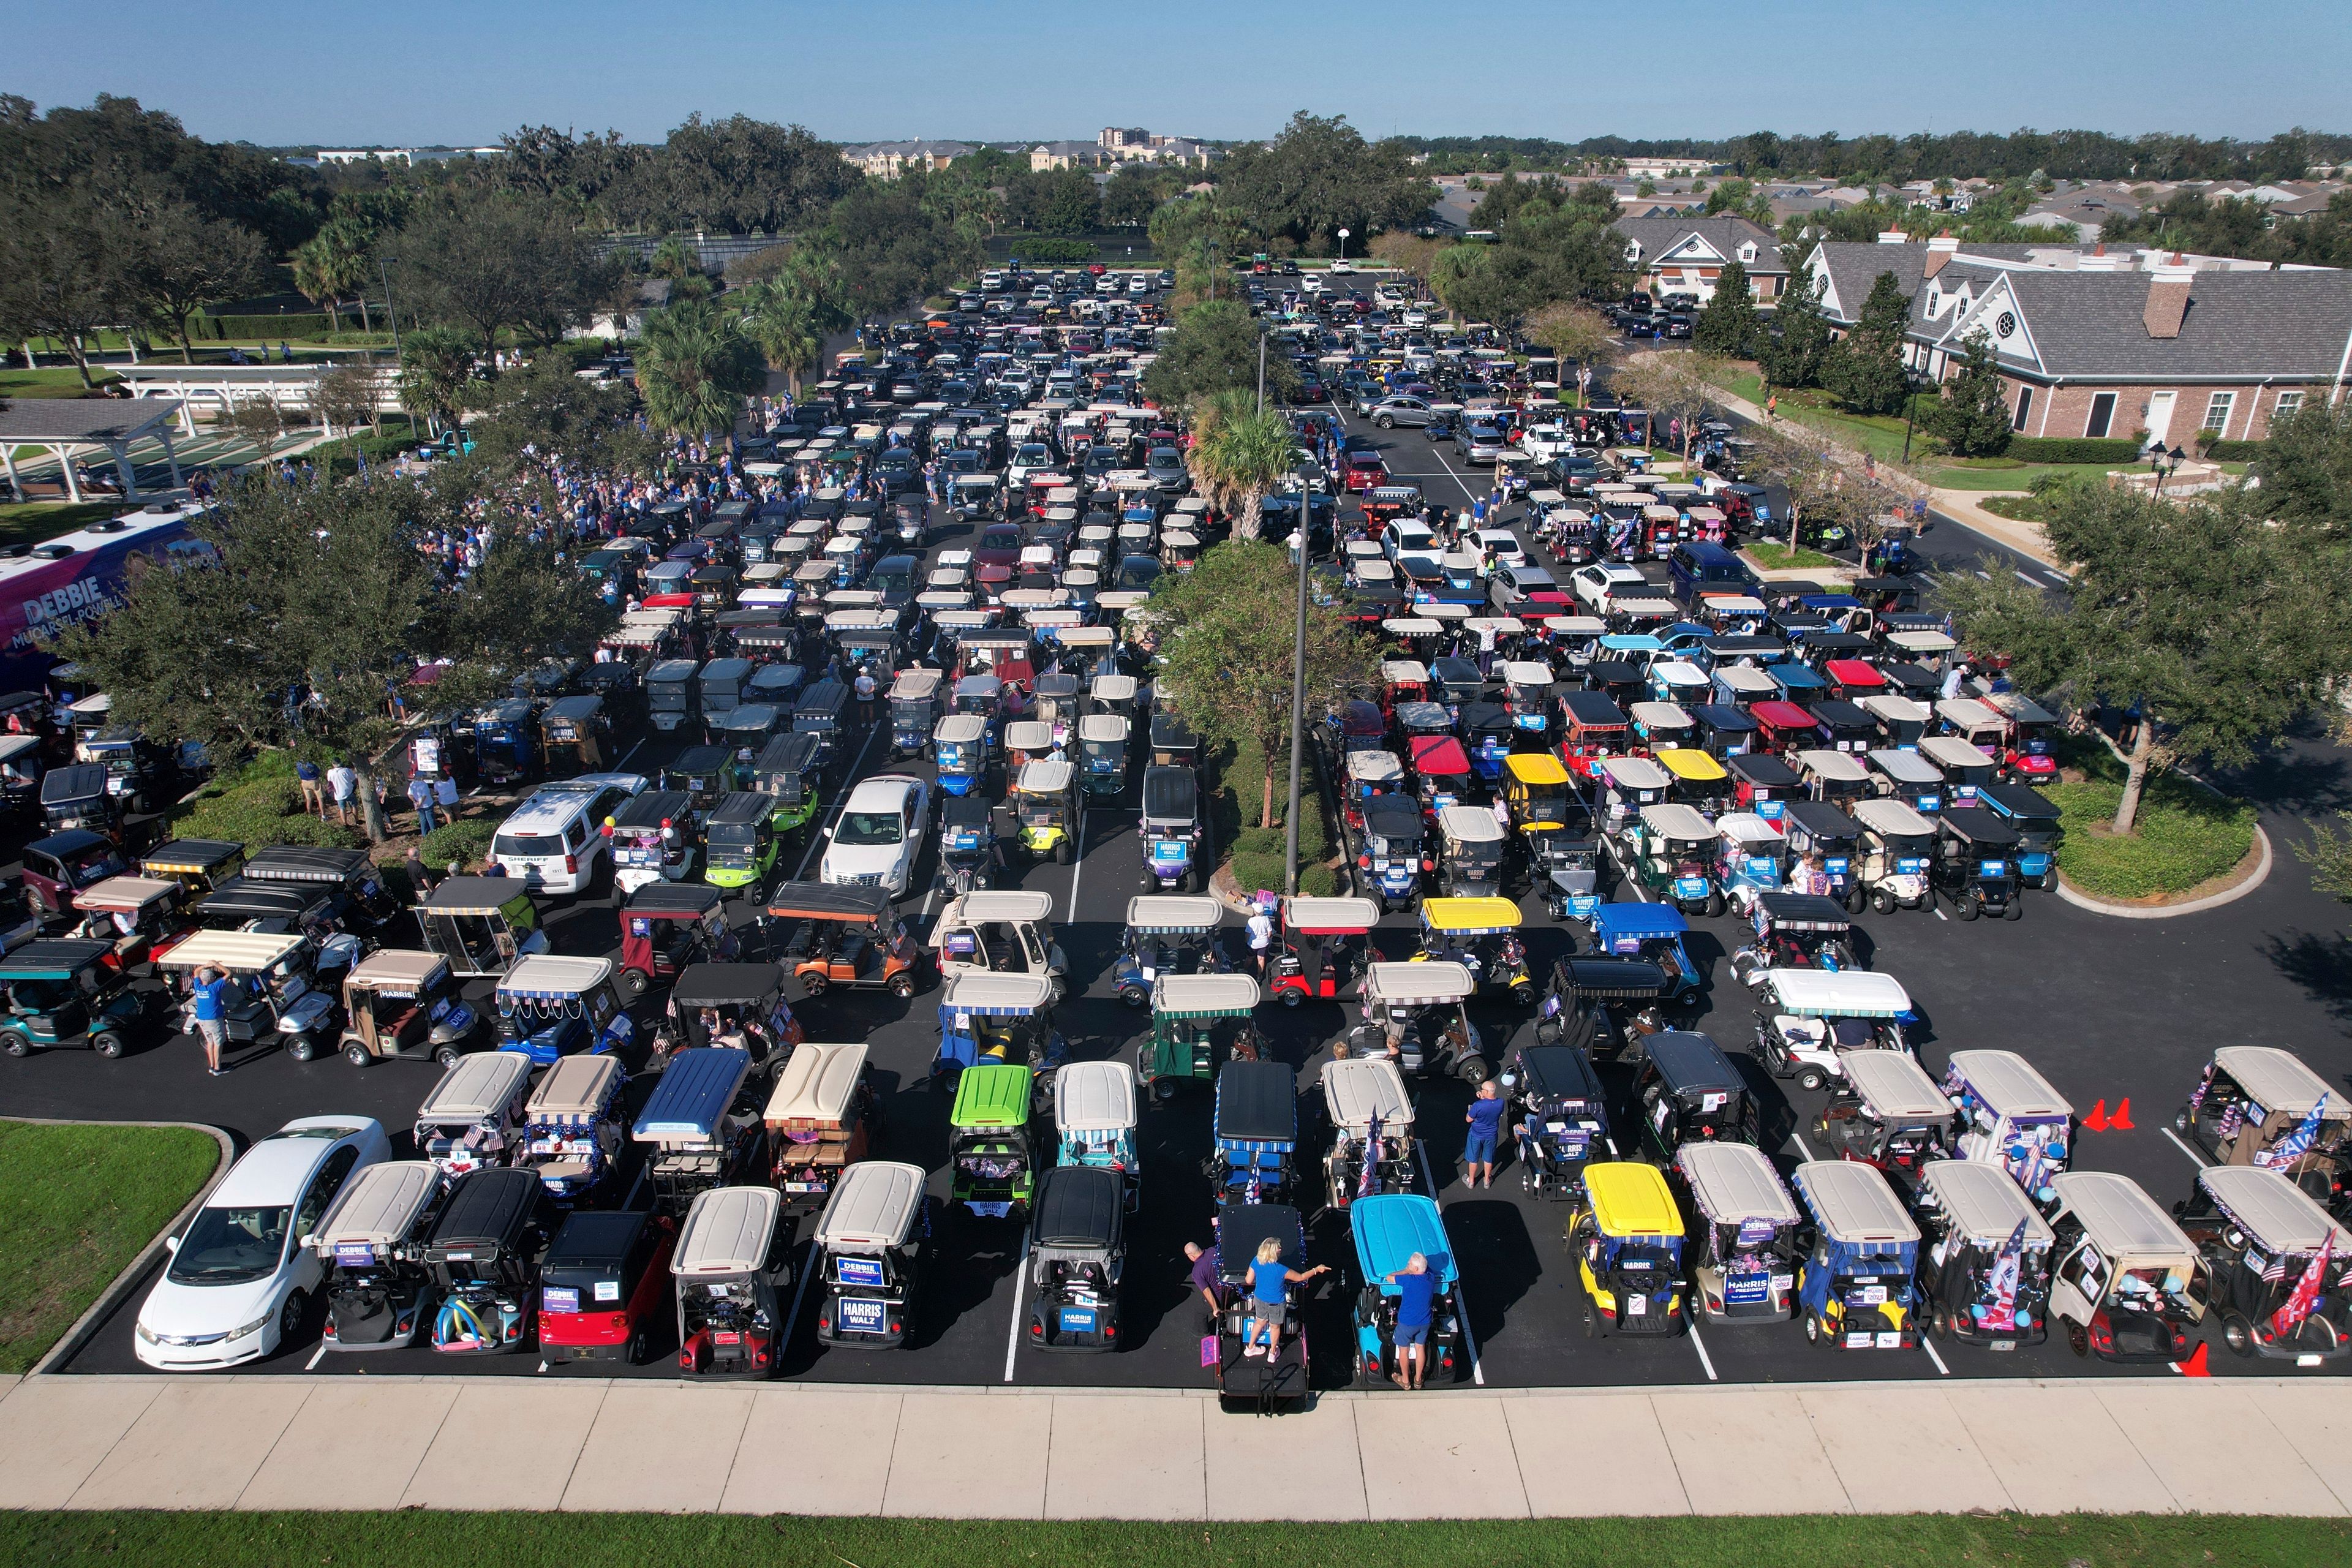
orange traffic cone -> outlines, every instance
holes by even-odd
[[[2209,1348],[2207,1343],[2200,1341],[2191,1354],[2183,1362],[2175,1364],[2183,1376],[2203,1378],[2211,1376],[2208,1364]]]
[[[2129,1118],[2129,1100],[2127,1097],[2121,1100],[2108,1124],[2110,1130],[2124,1131],[2137,1130]]]
[[[2109,1125],[2105,1106],[2105,1101],[2103,1098],[2096,1102],[2092,1112],[2082,1120],[2081,1126],[2087,1131],[2106,1131]]]

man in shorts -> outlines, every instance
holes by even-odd
[[[222,1077],[221,1057],[225,1042],[225,998],[230,983],[224,973],[208,964],[200,966],[192,977],[191,994],[194,1004],[194,1022],[205,1052],[209,1077]]]
[[[1409,1258],[1403,1269],[1386,1275],[1384,1282],[1398,1286],[1398,1302],[1393,1336],[1399,1360],[1399,1370],[1391,1375],[1399,1387],[1418,1392],[1423,1385],[1428,1334],[1432,1323],[1437,1280],[1429,1273],[1426,1255],[1415,1251]]]

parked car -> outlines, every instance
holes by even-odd
[[[929,787],[923,780],[906,774],[877,774],[860,784],[850,795],[831,834],[821,865],[820,880],[830,884],[883,886],[895,899],[908,892],[927,828]]]

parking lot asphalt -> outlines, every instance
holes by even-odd
[[[1902,980],[1926,1020],[1922,1063],[1938,1074],[1950,1049],[1991,1046],[2021,1051],[2084,1112],[2128,1103],[2133,1130],[2081,1133],[2074,1165],[2128,1173],[2166,1204],[2188,1194],[2198,1162],[2165,1131],[2214,1047],[2241,1042],[2287,1046],[2335,1082],[2352,1082],[2342,1019],[2352,1002],[2339,916],[2285,850],[2305,819],[2352,796],[2341,752],[2315,740],[2236,783],[2256,795],[2281,851],[2267,883],[2228,907],[2171,921],[2118,921],[2032,893],[2021,921],[1961,923],[1920,911],[1863,919],[1873,966]],[[2064,1375],[2171,1376],[2074,1359],[2059,1341],[2002,1355],[1960,1346],[1909,1352],[1828,1352],[1809,1345],[1795,1324],[1718,1329],[1665,1340],[1587,1340],[1562,1236],[1567,1206],[1529,1199],[1507,1163],[1492,1191],[1467,1191],[1457,1177],[1468,1086],[1435,1079],[1416,1088],[1424,1167],[1458,1255],[1475,1351],[1467,1377],[1494,1387]],[[819,1349],[803,1301],[782,1375],[819,1381],[1202,1388],[1199,1314],[1184,1290],[1182,1242],[1211,1240],[1209,1096],[1202,1089],[1144,1114],[1142,1205],[1129,1226],[1118,1354],[1054,1357],[1022,1345],[1021,1226],[947,1212],[909,1344],[889,1352]],[[0,1115],[201,1121],[251,1140],[295,1116],[348,1110],[379,1118],[400,1148],[436,1069],[402,1062],[357,1070],[332,1056],[304,1065],[265,1053],[211,1080],[194,1040],[159,1038],[110,1061],[74,1051],[0,1064]],[[1149,1023],[1113,996],[1109,971],[1140,868],[1132,786],[1119,804],[1089,806],[1075,865],[1014,863],[1003,884],[1051,892],[1072,983],[1057,1018],[1076,1058],[1132,1055]],[[882,1156],[926,1165],[944,1213],[947,1101],[925,1082],[937,1031],[935,985],[904,1004],[875,992],[794,1000],[810,1041],[867,1039],[889,1122]],[[1333,1266],[1306,1316],[1318,1384],[1347,1382],[1346,1318],[1355,1282],[1345,1218],[1330,1214],[1312,1226],[1310,1258]],[[1730,918],[1698,921],[1691,945],[1713,983],[1698,1024],[1743,1064],[1755,1020],[1725,961],[1745,929]],[[1277,1058],[1305,1069],[1356,1016],[1351,1001],[1265,1008],[1260,1024]],[[1412,431],[1380,434],[1392,470],[1444,502],[1461,505],[1486,479]],[[412,1351],[319,1358],[319,1373],[531,1374],[535,1356],[455,1359]],[[1802,1129],[1827,1099],[1775,1084],[1750,1065],[1769,1149],[1787,1167],[1808,1155]],[[610,900],[555,900],[547,923],[558,952],[612,953],[619,933]],[[134,1290],[65,1368],[71,1373],[136,1373],[130,1322],[144,1289]],[[1541,974],[1571,933],[1525,900],[1530,965]],[[1498,1061],[1528,1020],[1503,1002],[1473,1006]],[[929,890],[937,850],[927,850],[903,911],[924,938],[941,898]],[[1951,523],[1928,535],[1941,559],[1970,563],[1995,547]],[[248,1373],[299,1372],[314,1361],[316,1323],[302,1340]],[[1389,957],[1413,951],[1412,916],[1384,920],[1376,942]],[[1310,1092],[1299,1163],[1313,1186],[1320,1170]],[[885,770],[886,747],[851,736],[859,776]],[[668,751],[648,741],[621,763],[650,773]],[[2217,1374],[2256,1368],[2216,1353]],[[635,1374],[668,1375],[661,1356]],[[887,764],[928,778],[928,763]]]

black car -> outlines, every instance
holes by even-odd
[[[1690,315],[1681,312],[1674,312],[1655,320],[1655,336],[1663,340],[1687,340],[1692,336],[1693,323]]]

